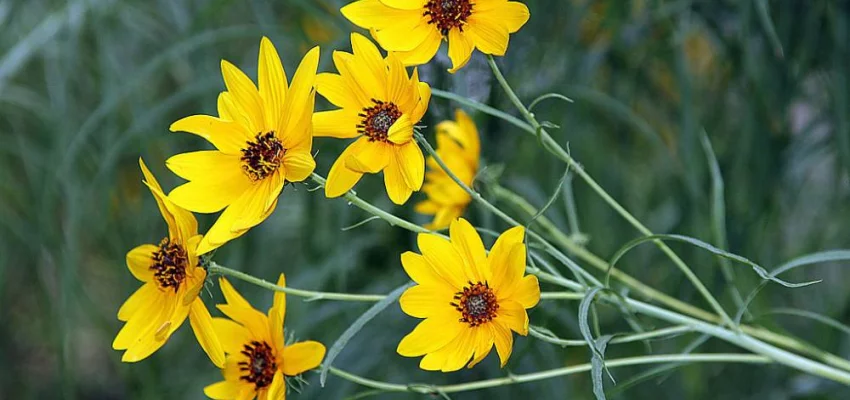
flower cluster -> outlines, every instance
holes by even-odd
[[[435,216],[428,229],[449,229],[450,241],[431,233],[419,234],[420,255],[409,251],[400,257],[404,269],[418,285],[407,289],[400,301],[402,309],[411,316],[426,319],[397,346],[402,356],[423,356],[422,369],[451,371],[480,362],[495,345],[503,367],[510,354],[514,332],[524,335],[529,331],[526,310],[536,304],[540,296],[536,277],[523,275],[526,254],[522,227],[504,232],[488,255],[474,227],[460,217],[471,199],[431,157],[427,163],[413,133],[430,105],[431,89],[410,66],[429,62],[443,39],[448,39],[453,73],[467,63],[475,47],[487,54],[504,55],[510,33],[516,32],[529,18],[528,9],[521,3],[502,0],[446,0],[440,1],[358,0],[342,8],[342,13],[357,25],[368,29],[387,53],[385,57],[370,39],[354,32],[351,36],[352,52],[334,51],[333,60],[337,73],[317,73],[320,55],[318,46],[308,51],[289,82],[275,46],[264,36],[260,44],[256,84],[236,66],[223,60],[220,67],[226,89],[217,98],[217,115],[192,115],[174,122],[169,129],[199,135],[216,148],[175,155],[165,162],[169,170],[187,181],[166,194],[140,158],[141,171],[169,230],[157,244],[140,245],[127,253],[127,268],[144,284],[121,305],[117,318],[125,323],[113,342],[113,348],[124,351],[122,362],[140,362],[162,347],[188,316],[199,345],[222,372],[225,380],[205,387],[204,394],[215,399],[284,399],[287,389],[285,376],[295,376],[320,365],[326,348],[319,342],[284,343],[285,294],[277,291],[267,315],[253,308],[224,277],[218,283],[227,303],[216,306],[227,318],[212,317],[200,294],[208,280],[211,252],[263,222],[275,209],[285,186],[314,176],[313,137],[354,139],[331,167],[324,185],[326,197],[339,197],[349,192],[364,175],[382,172],[388,197],[400,206],[421,188],[429,198],[416,205],[416,211]],[[438,155],[463,182],[470,186],[479,168],[480,146],[478,131],[469,115],[457,110],[457,119],[437,125]],[[206,233],[201,235],[193,213],[221,213]],[[338,109],[314,112],[317,91]],[[282,273],[277,286],[283,290],[286,281]]]

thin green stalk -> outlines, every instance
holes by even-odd
[[[546,131],[522,103],[506,80],[496,64],[494,58],[488,55],[488,62],[496,78],[514,105],[532,127],[532,132],[551,153],[566,163],[610,206],[640,232],[645,236],[654,234],[614,199],[594,180],[584,170]],[[657,240],[653,241],[674,263],[686,276],[714,310],[729,327],[736,325],[716,299],[687,265],[684,261],[663,242]]]
[[[816,358],[828,364],[845,370],[850,371],[850,362],[840,357],[815,347],[796,338],[776,333],[763,328],[746,325],[741,325],[739,329],[750,335],[766,341]],[[655,301],[682,313],[711,322],[717,323],[721,322],[719,317],[704,310],[681,301],[644,284],[621,270],[612,270],[612,276],[619,280],[649,301]],[[571,238],[564,234],[549,220],[545,217],[541,216],[536,222],[547,231],[554,241],[576,256],[599,270],[604,271],[608,269],[608,262],[574,242]],[[497,197],[513,204],[529,215],[536,215],[537,209],[520,196],[501,186],[495,185],[491,189],[492,193]]]
[[[571,292],[542,292],[540,296],[540,300],[553,300],[557,299],[562,300],[579,300],[583,299],[584,295],[583,293]]]
[[[361,302],[376,302],[384,299],[387,295],[363,295],[343,293],[326,292],[312,291],[280,286],[265,280],[258,278],[246,273],[225,267],[211,261],[208,267],[209,273],[216,273],[233,277],[269,290],[281,292],[296,296],[308,298],[308,301],[319,300],[331,300]]]
[[[460,384],[437,386],[436,385],[396,384],[369,379],[335,368],[331,367],[330,372],[335,375],[346,380],[365,386],[385,391],[396,392],[409,392],[427,394],[454,393],[531,382],[590,371],[592,367],[590,363],[526,374],[512,375],[505,377],[478,381]],[[606,367],[611,368],[626,366],[665,363],[695,362],[765,364],[772,362],[769,358],[761,356],[745,354],[717,353],[713,354],[676,354],[645,356],[606,360]]]
[[[661,337],[675,335],[689,332],[693,332],[693,329],[686,325],[680,325],[641,333],[625,335],[616,337],[609,342],[609,344],[617,344],[628,343]],[[535,327],[529,327],[529,334],[541,340],[554,344],[565,347],[569,346],[574,347],[584,347],[588,345],[587,341],[582,339],[568,340],[548,335]]]

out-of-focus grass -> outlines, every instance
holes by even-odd
[[[336,12],[342,1],[109,0],[0,1],[0,367],[0,398],[199,398],[203,386],[220,378],[185,327],[160,351],[140,364],[123,364],[110,344],[120,325],[114,314],[137,284],[124,265],[124,253],[135,245],[158,241],[166,231],[150,195],[141,184],[136,158],[143,156],[167,189],[180,183],[162,165],[168,155],[209,146],[194,136],[168,133],[168,125],[181,116],[214,110],[215,95],[222,89],[218,61],[224,57],[254,73],[260,35],[275,41],[290,75],[309,46],[322,44],[322,70],[329,71],[331,49],[345,49],[351,25]],[[712,242],[711,181],[699,136],[708,131],[725,181],[728,249],[769,266],[810,251],[849,247],[848,172],[850,168],[850,7],[846,1],[776,1],[760,2],[730,1],[598,1],[528,0],[532,21],[512,38],[508,56],[499,61],[524,100],[554,91],[576,99],[574,105],[550,100],[536,107],[537,117],[562,126],[553,133],[617,199],[655,231],[682,233]],[[271,280],[284,271],[292,287],[382,294],[407,280],[398,262],[400,252],[416,248],[413,235],[375,221],[348,232],[340,229],[368,217],[340,200],[327,200],[303,184],[287,188],[275,214],[263,224],[216,254],[218,262]],[[474,369],[446,375],[419,371],[416,360],[397,357],[394,347],[416,322],[392,306],[355,337],[334,365],[371,377],[396,382],[456,383],[589,361],[585,348],[563,349],[521,337],[505,371],[491,358]],[[848,391],[784,368],[707,365],[680,367],[659,385],[658,377],[630,388],[617,398],[848,398]],[[563,174],[563,165],[545,155],[536,142],[497,120],[477,115],[486,163],[508,165],[500,180],[540,207]],[[778,306],[808,309],[845,322],[850,316],[846,274],[838,263],[798,270],[796,278],[824,278],[819,286],[794,290],[769,287],[750,308],[757,317]],[[578,180],[574,185],[579,222],[590,249],[606,258],[637,234]],[[286,329],[329,345],[368,305],[290,300]],[[448,60],[443,54],[421,72],[429,83],[510,110],[508,101],[493,83],[480,54],[458,75],[447,74]],[[630,273],[676,297],[704,306],[699,297],[658,251],[647,246],[630,253],[622,264]],[[492,397],[591,398],[590,378],[584,375],[462,395],[462,399]],[[844,333],[789,315],[766,315],[755,322],[802,337],[847,358],[850,342]],[[531,313],[532,321],[564,336],[577,337],[576,304],[545,302]],[[730,310],[734,304],[716,259],[695,249],[674,245]],[[410,206],[393,207],[382,192],[380,178],[366,177],[357,192],[386,209],[423,223]],[[339,398],[365,390],[333,377],[321,391],[314,373],[302,398]],[[318,138],[318,172],[326,174],[342,143]],[[429,126],[452,115],[454,105],[435,98],[425,122]],[[655,352],[678,352],[696,337],[688,335],[652,344]],[[628,329],[618,314],[601,308],[604,332]],[[269,306],[272,294],[236,283],[260,309]],[[475,207],[467,213],[477,225],[499,230],[505,227]],[[556,202],[546,214],[564,230],[569,229],[564,203]],[[747,270],[735,270],[735,284],[746,293],[758,282]],[[643,345],[610,347],[607,357],[645,352]],[[708,340],[698,351],[734,351],[727,345]],[[612,371],[623,382],[647,368],[629,368]],[[221,300],[215,287],[207,303]]]

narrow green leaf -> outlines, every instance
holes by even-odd
[[[800,317],[815,321],[839,330],[848,335],[850,335],[850,326],[844,324],[830,317],[814,312],[806,310],[791,308],[774,308],[763,314],[760,316],[775,315],[788,315]]]
[[[536,105],[545,100],[550,99],[556,99],[564,101],[570,103],[574,103],[574,101],[568,97],[557,93],[547,93],[538,97],[532,101],[528,107],[528,111],[533,111]]]
[[[595,342],[595,347],[601,356],[597,356],[595,352],[591,360],[591,374],[594,394],[597,400],[605,400],[606,398],[604,388],[604,383],[602,375],[603,369],[605,369],[604,362],[604,354],[608,343],[613,337],[613,335],[605,335],[598,338]],[[610,377],[615,384],[613,377]],[[609,377],[611,376],[609,371]]]
[[[329,350],[322,364],[320,372],[320,385],[324,386],[329,370],[334,360],[352,338],[372,319],[391,304],[395,303],[397,300],[406,289],[414,285],[413,281],[408,283],[397,288],[387,295],[387,297],[376,303],[365,312],[348,328],[343,333],[335,342]]]

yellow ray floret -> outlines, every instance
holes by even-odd
[[[213,324],[217,333],[222,339],[222,343],[227,354],[226,362],[222,372],[224,380],[210,385],[204,388],[204,393],[212,399],[231,399],[248,400],[256,398],[263,400],[285,400],[286,389],[285,376],[294,376],[317,367],[325,356],[325,347],[320,343],[313,341],[299,342],[287,345],[284,341],[285,297],[284,292],[275,292],[272,308],[266,314],[254,309],[233,287],[226,279],[220,278],[220,286],[227,303],[217,307],[230,318],[213,318]],[[281,274],[277,284],[285,287],[285,276]]]
[[[414,125],[419,122],[427,109],[431,94],[430,88],[425,82],[419,82],[417,70],[410,77],[397,57],[390,53],[385,60],[377,48],[369,39],[356,33],[351,35],[352,53],[335,51],[332,57],[339,74],[323,73],[317,77],[317,91],[340,109],[315,113],[313,120],[315,136],[347,139],[357,138],[339,157],[330,170],[325,188],[327,197],[339,197],[353,187],[365,173],[373,174],[383,171],[386,190],[391,200],[397,204],[404,204],[413,192],[421,188],[424,178],[424,156],[413,138]]]
[[[461,110],[456,110],[456,121],[444,121],[437,125],[437,154],[447,165],[451,171],[467,185],[471,186],[479,167],[480,145],[478,132],[471,118]],[[417,204],[416,211],[423,214],[434,215],[434,220],[424,227],[434,230],[444,229],[453,221],[462,215],[471,200],[469,194],[460,187],[439,165],[433,157],[428,157],[426,165],[431,169],[426,173],[425,182],[422,190],[429,198]]]
[[[204,137],[215,146],[216,150],[200,151],[176,155],[167,160],[167,165],[174,173],[190,182],[176,188],[169,194],[169,198],[182,207],[195,212],[212,213],[225,210],[200,243],[198,253],[204,254],[241,235],[267,218],[276,207],[279,195],[286,182],[299,182],[310,176],[316,165],[311,153],[312,133],[311,121],[314,105],[316,72],[320,50],[316,46],[305,55],[289,85],[278,54],[272,43],[264,36],[259,47],[258,87],[239,69],[227,61],[221,63],[222,73],[227,90],[218,96],[218,116],[195,115],[184,118],[171,125],[171,131],[184,131]]]
[[[342,14],[353,23],[370,31],[384,49],[395,52],[405,65],[418,65],[427,63],[434,57],[443,39],[448,40],[448,54],[454,66],[449,71],[454,72],[466,65],[475,49],[487,54],[502,56],[507,50],[510,34],[516,32],[528,21],[530,14],[528,9],[523,3],[504,0],[358,0],[341,8]]]
[[[188,316],[197,340],[215,365],[220,367],[224,365],[224,354],[222,346],[212,327],[212,319],[199,294],[206,278],[206,271],[199,264],[196,248],[201,239],[197,231],[197,222],[192,214],[174,204],[164,195],[160,186],[141,159],[139,163],[145,178],[144,182],[150,189],[168,226],[168,235],[157,244],[145,244],[137,247],[127,253],[126,260],[129,270],[136,278],[144,283],[118,310],[118,319],[126,323],[114,339],[113,348],[117,350],[125,350],[121,361],[134,362],[144,359],[163,346],[173,332],[177,330]]]
[[[417,241],[422,255],[411,252],[402,253],[401,260],[405,271],[418,284],[405,291],[400,300],[401,309],[410,316],[424,319],[413,331],[402,339],[397,348],[398,354],[408,357],[424,356],[419,366],[424,370],[455,371],[466,365],[470,368],[484,359],[495,344],[502,367],[507,363],[511,353],[513,341],[512,331],[526,336],[528,332],[528,317],[526,310],[536,305],[540,297],[538,281],[534,275],[524,276],[526,248],[523,242],[524,228],[516,227],[505,232],[499,237],[488,255],[478,234],[469,222],[461,218],[453,221],[450,227],[450,242],[434,234],[420,234]]]

